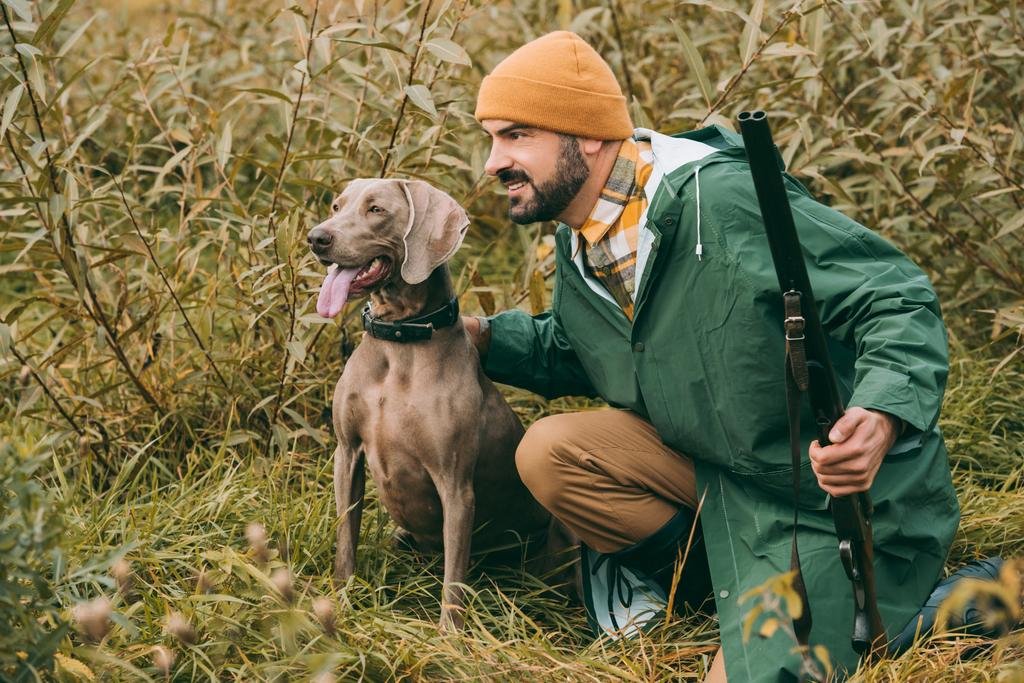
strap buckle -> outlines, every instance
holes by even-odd
[[[804,330],[805,328],[805,319],[801,316],[789,316],[784,319],[784,327],[787,341],[800,341],[805,340]]]

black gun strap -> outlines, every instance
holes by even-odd
[[[800,564],[797,536],[801,463],[800,440],[800,405],[803,392],[808,388],[808,372],[804,348],[803,319],[800,302],[800,293],[791,290],[785,293],[786,363],[786,388],[789,423],[794,514],[791,547],[791,569],[794,573],[793,586],[802,603],[802,611],[800,617],[793,620],[794,633],[801,648],[801,656],[806,659],[812,622],[810,606]]]

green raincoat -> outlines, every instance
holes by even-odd
[[[535,317],[514,309],[491,316],[492,338],[484,369],[490,378],[552,397],[567,395],[600,396],[611,405],[632,410],[651,422],[667,445],[694,458],[699,495],[706,493],[701,516],[713,581],[728,676],[732,682],[791,680],[800,667],[793,640],[779,630],[769,639],[742,637],[743,617],[757,601],[738,602],[742,594],[789,569],[793,510],[785,394],[782,302],[741,138],[717,126],[669,137],[637,128],[636,138],[651,138],[656,169],[646,189],[650,202],[639,240],[635,313],[632,324],[574,254],[577,236],[562,224],[556,231],[557,266],[552,309]],[[925,274],[887,241],[847,217],[815,201],[797,181],[786,174],[787,191],[845,404],[884,411],[901,418],[908,427],[887,455],[872,486],[876,576],[880,609],[888,634],[895,635],[921,607],[940,576],[960,515],[937,419],[948,370],[945,330],[936,296]],[[826,494],[818,487],[805,453],[816,432],[806,402],[803,410],[799,548],[813,619],[810,643],[827,646],[833,664],[853,670],[858,662],[850,644],[853,609],[851,589],[841,564]]]

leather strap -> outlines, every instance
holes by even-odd
[[[430,340],[434,330],[454,325],[459,318],[459,308],[458,299],[453,297],[450,301],[440,308],[429,313],[394,321],[386,321],[373,316],[368,302],[362,312],[362,321],[364,330],[376,338],[400,343]]]
[[[809,374],[807,368],[804,331],[805,321],[802,315],[801,302],[801,294],[794,290],[789,290],[784,295],[785,316],[784,325],[786,337],[787,366],[792,374],[798,388],[801,392],[807,390],[809,386]]]
[[[786,388],[789,423],[794,514],[791,547],[791,569],[794,573],[793,588],[801,599],[803,607],[800,617],[793,620],[794,633],[802,650],[801,655],[806,659],[812,620],[810,606],[799,558],[797,529],[798,523],[801,461],[800,442],[800,413],[802,393],[809,387],[809,376],[804,345],[804,320],[801,307],[801,294],[793,289],[784,293],[786,344]]]

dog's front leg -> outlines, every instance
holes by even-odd
[[[440,494],[443,510],[444,580],[441,617],[439,626],[442,630],[453,631],[461,629],[464,622],[464,592],[462,586],[465,582],[469,561],[471,541],[475,512],[475,495],[472,484],[471,472],[465,479],[455,482]]]
[[[345,582],[354,572],[356,550],[359,539],[365,484],[364,452],[362,448],[354,449],[346,444],[339,444],[335,452],[334,467],[334,484],[337,514],[339,519],[337,530],[337,545],[334,574],[336,585]]]

